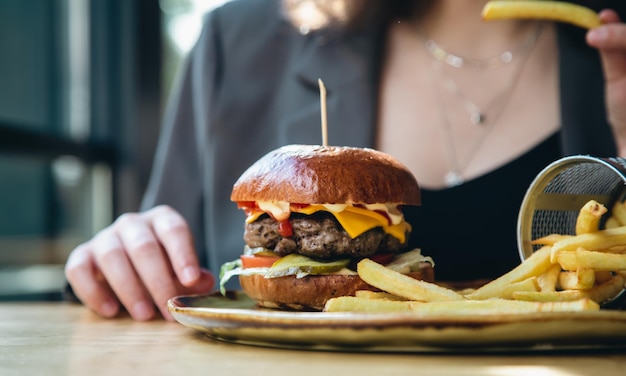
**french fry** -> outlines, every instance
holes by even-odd
[[[542,302],[506,300],[502,299],[425,302],[407,301],[392,301],[377,299],[369,299],[354,297],[339,297],[331,299],[325,304],[324,312],[353,312],[392,313],[404,312],[418,314],[422,317],[460,316],[471,315],[515,314],[543,312],[588,311],[599,311],[599,304],[587,298],[572,301]]]
[[[601,284],[610,280],[613,278],[613,273],[609,271],[595,271],[595,276],[596,284]]]
[[[575,251],[563,251],[556,254],[557,261],[564,270],[576,270],[579,268],[583,268],[592,269],[596,271],[605,271],[626,270],[626,255],[601,252],[580,249]]]
[[[615,217],[610,217],[608,218],[607,219],[605,223],[604,221],[604,228],[614,228],[618,227],[623,226]]]
[[[624,202],[618,201],[613,205],[611,213],[611,218],[613,218],[620,224],[617,227],[626,225],[626,205]]]
[[[410,277],[394,271],[369,259],[363,259],[357,265],[357,271],[360,277],[368,284],[382,290],[401,297],[412,300],[424,301],[461,300],[465,298],[453,290],[431,283],[414,279]]]
[[[615,217],[611,216],[606,220],[605,225],[604,227],[607,229],[614,228],[622,226],[622,225]]]
[[[618,295],[625,287],[626,279],[623,274],[617,273],[612,279],[608,281],[601,284],[597,285],[588,291],[588,296],[593,300],[598,303],[602,303],[610,300]]]
[[[597,285],[587,290],[570,290],[546,292],[528,292],[520,291],[513,294],[513,298],[517,300],[545,302],[552,301],[571,301],[588,298],[600,304],[608,301],[617,296],[623,290],[626,279],[623,275],[617,274],[606,282]]]
[[[479,301],[451,301],[447,302],[417,303],[411,306],[413,311],[418,313],[442,315],[452,312],[456,315],[491,314],[512,314],[542,312],[589,311],[595,311],[599,310],[599,305],[590,299],[583,298],[579,300],[564,302],[528,302],[499,299],[494,299]]]
[[[535,292],[539,290],[539,286],[537,282],[537,277],[533,277],[535,276],[516,282],[515,282],[503,287],[498,294],[497,298],[506,299],[512,299],[514,293],[522,291],[527,292]]]
[[[579,5],[562,1],[490,1],[485,4],[482,13],[482,19],[487,20],[510,19],[537,19],[550,20],[569,23],[588,29],[596,27],[601,24],[598,14],[589,8]]]
[[[508,285],[531,277],[540,275],[549,269],[552,265],[550,262],[551,247],[545,246],[535,252],[523,262],[509,272],[479,288],[465,297],[468,299],[483,300],[500,296]]]
[[[412,301],[404,301],[381,299],[373,299],[362,297],[341,296],[343,297],[332,298],[327,301],[323,310],[326,312],[360,312],[383,313],[394,313],[411,312],[412,310],[411,306],[416,302]]]
[[[599,224],[602,217],[608,210],[604,205],[594,200],[589,200],[580,210],[577,219],[575,227],[575,231],[576,235],[595,232],[599,230]]]
[[[600,251],[610,253],[622,254],[626,253],[626,245],[619,245],[606,249]]]
[[[531,242],[532,245],[553,245],[557,242],[572,237],[571,235],[555,234],[552,234],[539,238],[536,239]]]
[[[357,297],[371,299],[378,299],[395,300],[399,301],[404,300],[407,300],[403,298],[383,291],[381,291],[359,290],[357,291],[356,291],[354,296]]]
[[[588,292],[580,290],[568,290],[564,291],[544,291],[536,292],[528,291],[530,292],[521,291],[513,293],[513,299],[523,301],[544,302],[553,302],[574,301],[586,298],[590,298]]]
[[[595,282],[595,272],[593,269],[583,268],[579,268],[575,271],[563,271],[559,274],[558,281],[558,285],[561,290],[586,290],[590,289],[594,286]]]
[[[552,253],[550,259],[552,263],[557,263],[556,256],[559,253],[563,251],[573,251],[582,248],[593,251],[608,249],[612,247],[619,246],[626,244],[626,226],[616,228],[600,230],[593,233],[582,234],[558,241],[552,247]]]
[[[536,279],[537,283],[541,292],[551,292],[556,290],[557,282],[562,269],[561,269],[560,265],[552,265],[548,270],[540,275]]]

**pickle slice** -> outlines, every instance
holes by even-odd
[[[268,278],[272,278],[293,275],[300,277],[310,274],[323,274],[332,273],[341,270],[349,263],[349,259],[335,260],[326,262],[324,261],[318,261],[302,255],[296,254],[290,254],[280,259],[273,264],[266,275]]]

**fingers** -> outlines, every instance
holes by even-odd
[[[160,206],[153,209],[149,214],[152,219],[153,230],[168,256],[179,281],[186,286],[194,285],[200,276],[200,270],[194,248],[192,235],[183,217],[168,206]]]
[[[151,319],[155,314],[151,297],[146,290],[142,281],[137,274],[125,247],[122,239],[123,235],[116,231],[116,227],[110,227],[100,232],[93,240],[91,244],[95,261],[114,293],[130,314],[135,320],[144,321]]]
[[[215,278],[211,272],[205,269],[201,269],[201,273],[199,278],[197,282],[192,286],[183,288],[183,294],[196,294],[205,293],[212,290],[215,285]]]
[[[167,206],[162,206],[143,213],[131,213],[122,215],[110,226],[99,233],[90,241],[76,248],[69,257],[66,266],[66,276],[76,295],[84,304],[103,317],[113,317],[118,313],[121,303],[134,319],[142,321],[151,319],[156,313],[155,305],[166,319],[172,320],[166,305],[169,298],[185,293],[197,293],[209,291],[214,287],[215,279],[208,271],[200,269],[193,245],[191,233],[182,216]]]
[[[626,101],[626,24],[621,22],[618,14],[611,10],[603,10],[600,14],[602,25],[589,31],[586,38],[589,45],[598,49],[600,53],[602,62],[604,75],[606,82],[606,95],[607,109],[609,120],[613,126],[618,139],[618,145],[624,144],[625,140],[623,135],[626,130],[626,107],[623,106]]]
[[[619,14],[611,10],[604,10],[599,14],[603,25],[592,29],[587,32],[586,38],[589,45],[604,50],[619,49],[623,51],[626,47],[626,24],[620,22]]]
[[[143,291],[131,289],[117,293],[121,300],[120,294],[134,295],[133,299],[143,299],[132,304],[139,304],[136,313],[132,306],[126,305],[135,319],[147,319],[141,315],[151,313],[147,318],[151,318],[154,312],[144,312],[144,304],[149,306],[152,311],[152,302],[158,307],[164,317],[169,318],[169,313],[166,306],[167,300],[177,294],[177,285],[168,259],[164,253],[156,235],[148,224],[143,219],[140,214],[124,214],[115,223],[120,242],[128,257],[131,266],[139,277],[138,284],[143,284]],[[133,270],[126,270],[126,264],[120,269],[132,274]],[[149,297],[142,293],[145,289],[149,293]],[[120,275],[112,277],[121,279]]]
[[[81,302],[101,316],[109,318],[116,316],[120,308],[117,300],[94,261],[91,249],[88,244],[84,244],[77,247],[71,254],[65,266],[65,274],[68,281],[72,287],[74,293]]]

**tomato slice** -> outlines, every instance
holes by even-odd
[[[277,261],[281,257],[275,256],[265,256],[245,255],[241,255],[240,258],[242,262],[242,267],[245,268],[271,267],[273,263]]]
[[[383,265],[385,265],[389,263],[394,259],[395,255],[392,253],[382,253],[378,254],[375,254],[369,257],[371,260]]]

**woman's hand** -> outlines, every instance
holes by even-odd
[[[167,320],[173,319],[166,308],[167,299],[177,295],[206,292],[214,287],[214,278],[208,271],[200,269],[194,249],[191,232],[182,216],[171,208],[166,206],[160,206],[142,213],[130,213],[120,216],[113,224],[101,231],[92,239],[73,250],[68,259],[65,269],[65,274],[76,296],[88,307],[103,317],[111,317],[116,316],[122,304],[135,320],[144,321],[155,317],[155,306]]]
[[[587,40],[588,44],[599,49],[602,59],[606,84],[606,100],[608,117],[613,129],[616,139],[619,156],[626,157],[626,24],[621,22],[617,13],[611,10],[603,10],[600,15],[603,25],[593,29],[587,33]]]

